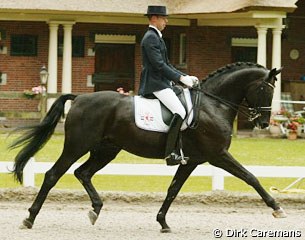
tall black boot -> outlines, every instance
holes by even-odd
[[[177,148],[178,137],[180,133],[180,129],[183,122],[183,119],[178,114],[174,114],[174,115],[171,122],[167,137],[167,139],[165,151],[165,160],[167,161],[167,165],[176,165],[181,163],[182,158],[181,156],[177,154],[176,150]]]

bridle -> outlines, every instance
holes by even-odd
[[[256,119],[260,117],[262,114],[262,112],[271,112],[271,106],[260,106],[260,104],[258,104],[254,107],[250,107],[248,101],[246,106],[244,103],[239,105],[224,99],[220,98],[220,97],[208,92],[204,89],[202,89],[200,83],[198,85],[193,87],[193,90],[200,92],[204,94],[209,97],[218,101],[239,113],[247,117],[248,121],[252,122]],[[258,88],[262,91],[263,91],[263,87],[264,85],[269,87],[273,89],[275,88],[274,84],[272,84],[263,80],[260,85],[258,85],[256,89]],[[248,113],[246,110],[240,108],[240,107],[248,109]]]
[[[271,106],[265,107],[260,106],[260,104],[259,103],[257,107],[248,107],[249,113],[250,117],[249,115],[248,121],[252,122],[253,121],[257,118],[261,116],[262,114],[262,112],[271,112]],[[264,80],[262,82],[257,88],[260,88],[261,91],[263,91],[263,85],[265,85],[273,90],[275,87],[274,85]]]

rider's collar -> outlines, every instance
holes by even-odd
[[[154,26],[153,25],[149,25],[149,27],[155,29],[157,32],[160,38],[162,38],[162,34],[161,31]]]

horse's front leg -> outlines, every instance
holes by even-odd
[[[286,213],[284,211],[274,199],[261,185],[257,178],[232,157],[230,153],[225,150],[220,156],[214,158],[214,160],[210,163],[215,166],[223,169],[244,181],[255,189],[262,198],[266,204],[266,205],[270,207],[274,210],[273,215],[274,217],[278,218],[282,218],[286,217]]]
[[[192,172],[197,166],[197,164],[189,164],[185,165],[180,165],[168,189],[167,195],[159,211],[157,216],[157,220],[160,224],[162,228],[160,232],[171,232],[170,227],[167,225],[166,220],[166,215],[169,208],[171,204],[176,197],[181,188]]]

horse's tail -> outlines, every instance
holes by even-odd
[[[64,105],[67,100],[74,100],[76,97],[76,95],[71,94],[67,94],[59,97],[54,103],[51,107],[43,121],[36,125],[28,126],[17,128],[14,132],[25,131],[23,135],[21,136],[8,147],[12,149],[25,145],[19,152],[15,158],[14,167],[12,171],[16,180],[22,183],[23,179],[23,170],[25,166],[31,157],[35,155],[47,142],[50,138],[54,132],[56,126],[64,112]]]

